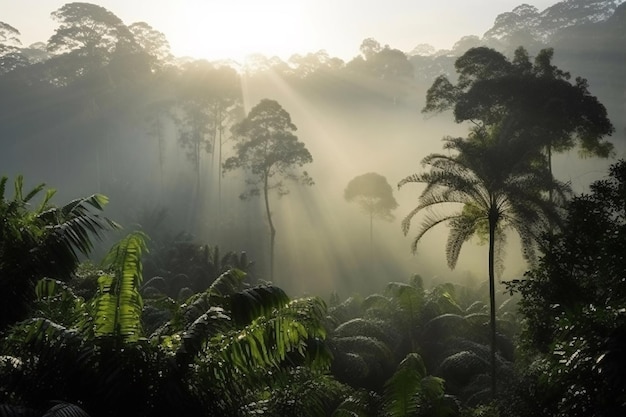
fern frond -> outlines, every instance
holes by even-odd
[[[409,353],[398,366],[392,377],[385,382],[384,395],[385,399],[383,407],[384,414],[388,416],[408,417],[414,415],[417,411],[421,403],[419,395],[422,389],[421,382],[426,375],[426,370],[422,358],[416,353]]]

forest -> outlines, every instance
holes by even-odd
[[[406,53],[367,37],[352,60],[345,61],[322,50],[284,60],[255,54],[243,62],[206,60],[173,56],[166,35],[145,22],[128,23],[98,4],[74,2],[50,11],[57,28],[49,39],[25,46],[12,22],[0,22],[0,416],[234,416],[605,417],[626,415],[626,3],[621,1],[564,0],[542,11],[526,3],[498,16],[484,36],[464,36],[448,51],[423,44]]]

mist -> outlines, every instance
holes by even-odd
[[[426,155],[442,151],[442,137],[467,135],[469,124],[455,123],[453,113],[422,114],[427,91],[438,74],[455,78],[454,60],[470,47],[486,44],[509,55],[519,45],[527,47],[532,57],[543,47],[555,48],[555,65],[589,80],[590,89],[606,107],[617,132],[610,138],[615,147],[614,159],[580,158],[576,150],[554,156],[554,175],[570,184],[576,193],[586,192],[593,181],[603,177],[610,162],[625,155],[626,87],[623,78],[625,42],[607,44],[606,40],[616,36],[614,21],[625,22],[624,4],[593,25],[573,24],[553,31],[550,37],[519,38],[512,28],[509,38],[465,38],[452,49],[409,54],[367,38],[348,63],[319,51],[284,62],[278,58],[260,56],[243,68],[227,62],[195,62],[213,70],[230,65],[236,73],[243,115],[264,98],[276,100],[290,115],[298,137],[310,152],[314,162],[304,167],[316,183],[308,188],[289,183],[290,193],[284,196],[271,195],[271,210],[276,229],[276,270],[271,280],[291,294],[349,295],[374,293],[391,281],[404,281],[416,273],[427,283],[445,282],[482,283],[487,279],[487,247],[473,240],[464,246],[455,270],[448,269],[445,253],[447,229],[443,224],[430,232],[412,254],[410,247],[413,232],[403,235],[399,222],[418,204],[419,186],[396,187],[400,180],[423,169],[420,162]],[[33,48],[15,48],[27,59],[9,71],[2,69],[1,173],[12,178],[22,173],[29,187],[42,182],[58,190],[54,201],[58,203],[99,192],[111,199],[104,214],[129,229],[142,228],[155,241],[167,242],[185,235],[194,242],[245,253],[253,262],[252,273],[258,280],[270,280],[267,274],[269,246],[268,227],[261,199],[240,200],[246,181],[242,172],[222,173],[215,143],[210,151],[201,150],[195,166],[180,142],[182,109],[177,102],[185,72],[194,62],[172,56],[162,62],[134,60],[126,54],[67,74],[62,64],[84,66],[61,53],[49,53],[37,61]],[[371,243],[368,215],[344,199],[344,191],[351,178],[373,171],[387,178],[399,205],[392,221],[374,219]],[[526,269],[516,235],[512,235],[507,243],[503,281],[521,277]],[[159,139],[151,132],[148,120],[153,105],[161,103],[172,105],[160,122]],[[233,142],[224,131],[223,159],[233,154]],[[590,32],[595,35],[582,46],[575,39]],[[597,50],[599,43],[610,50]]]

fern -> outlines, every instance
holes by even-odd
[[[138,340],[142,333],[141,324],[141,316],[143,305],[143,300],[139,290],[142,283],[142,272],[141,255],[147,250],[146,243],[147,236],[143,232],[135,231],[113,246],[103,260],[103,266],[112,272],[104,275],[98,279],[99,289],[98,294],[94,301],[95,313],[94,323],[96,336],[114,336],[124,342],[133,342]]]
[[[420,399],[419,395],[422,389],[422,379],[426,377],[426,370],[423,362],[420,356],[414,352],[405,357],[401,363],[399,364],[395,373],[385,384],[384,394],[385,398],[383,409],[386,416],[401,417],[407,417],[415,414],[420,404]]]

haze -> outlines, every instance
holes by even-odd
[[[245,56],[256,53],[288,59],[291,55],[325,50],[331,55],[347,60],[355,56],[363,39],[372,38],[408,53],[419,44],[431,44],[437,49],[449,49],[464,35],[482,36],[492,25],[497,15],[511,10],[521,3],[514,0],[457,0],[442,2],[420,2],[408,0],[374,1],[342,0],[308,0],[298,1],[280,0],[262,1],[246,0],[224,1],[183,0],[175,2],[143,0],[124,1],[120,0],[104,0],[96,3],[116,14],[127,24],[143,20],[165,34],[175,55],[214,60],[230,58],[241,61]],[[67,2],[60,0],[0,0],[1,19],[21,31],[23,45],[47,40],[55,30],[55,24],[49,14]],[[528,2],[542,11],[556,2],[551,0],[540,0]]]
[[[197,173],[181,145],[181,126],[175,117],[163,117],[158,144],[146,120],[155,115],[159,105],[173,100],[182,84],[170,84],[172,74],[193,63],[231,59],[241,65],[243,57],[257,52],[244,68],[236,64],[244,113],[265,98],[276,100],[291,116],[299,137],[314,158],[306,168],[316,184],[311,187],[289,186],[291,193],[281,198],[272,196],[272,211],[276,224],[277,283],[293,293],[344,294],[375,291],[388,281],[402,281],[416,272],[428,281],[462,279],[480,283],[486,279],[486,248],[473,241],[463,248],[456,270],[447,269],[445,255],[446,226],[429,235],[414,256],[409,249],[412,233],[404,237],[399,222],[416,205],[420,187],[397,189],[397,181],[420,170],[422,157],[441,150],[443,136],[466,136],[468,124],[456,124],[450,111],[426,117],[421,113],[427,90],[438,75],[454,76],[454,60],[472,46],[489,45],[511,56],[521,37],[485,38],[498,15],[513,10],[518,1],[388,2],[328,1],[217,2],[195,1],[162,2],[146,1],[101,1],[97,3],[120,18],[126,24],[143,21],[165,35],[172,49],[168,72],[157,66],[148,74],[136,74],[132,63],[110,71],[111,80],[81,78],[82,70],[52,81],[56,89],[36,91],[29,65],[13,72],[24,75],[24,88],[3,97],[0,138],[2,175],[24,174],[27,184],[45,183],[57,189],[56,203],[101,191],[112,199],[104,214],[128,227],[138,223],[147,226],[147,217],[164,208],[167,220],[148,231],[156,239],[182,232],[189,233],[196,242],[219,246],[222,250],[247,251],[259,278],[267,278],[267,228],[261,200],[240,201],[244,180],[238,173],[227,173],[221,180],[217,152],[202,152]],[[601,44],[624,56],[624,45],[601,43],[614,30],[603,20],[594,19],[558,28],[525,46],[533,57],[543,46],[555,48],[555,65],[589,80],[590,89],[607,108],[617,133],[611,139],[616,149],[615,158],[604,160],[596,158],[581,159],[575,150],[555,157],[555,176],[571,183],[577,193],[585,191],[590,183],[606,174],[606,167],[617,158],[624,157],[625,99],[622,61],[612,62],[599,54],[592,60],[586,58]],[[398,203],[394,221],[374,220],[372,245],[370,241],[369,217],[342,197],[348,181],[369,171],[386,177]],[[67,2],[26,0],[17,2],[1,0],[1,20],[20,30],[22,46],[47,41],[59,25],[49,15]],[[395,49],[412,68],[410,75],[385,71],[398,63],[389,61],[367,73],[367,55],[361,47],[366,39],[377,41],[376,52]],[[509,239],[503,279],[519,277],[525,270],[516,237]],[[586,46],[569,41],[582,25],[594,35]],[[617,8],[624,19],[622,2],[605,2],[609,19]],[[532,2],[540,13],[556,2],[536,1]],[[224,159],[232,154],[232,142],[224,142]],[[413,49],[426,43],[434,47],[420,54]],[[149,77],[164,71],[158,82]]]

